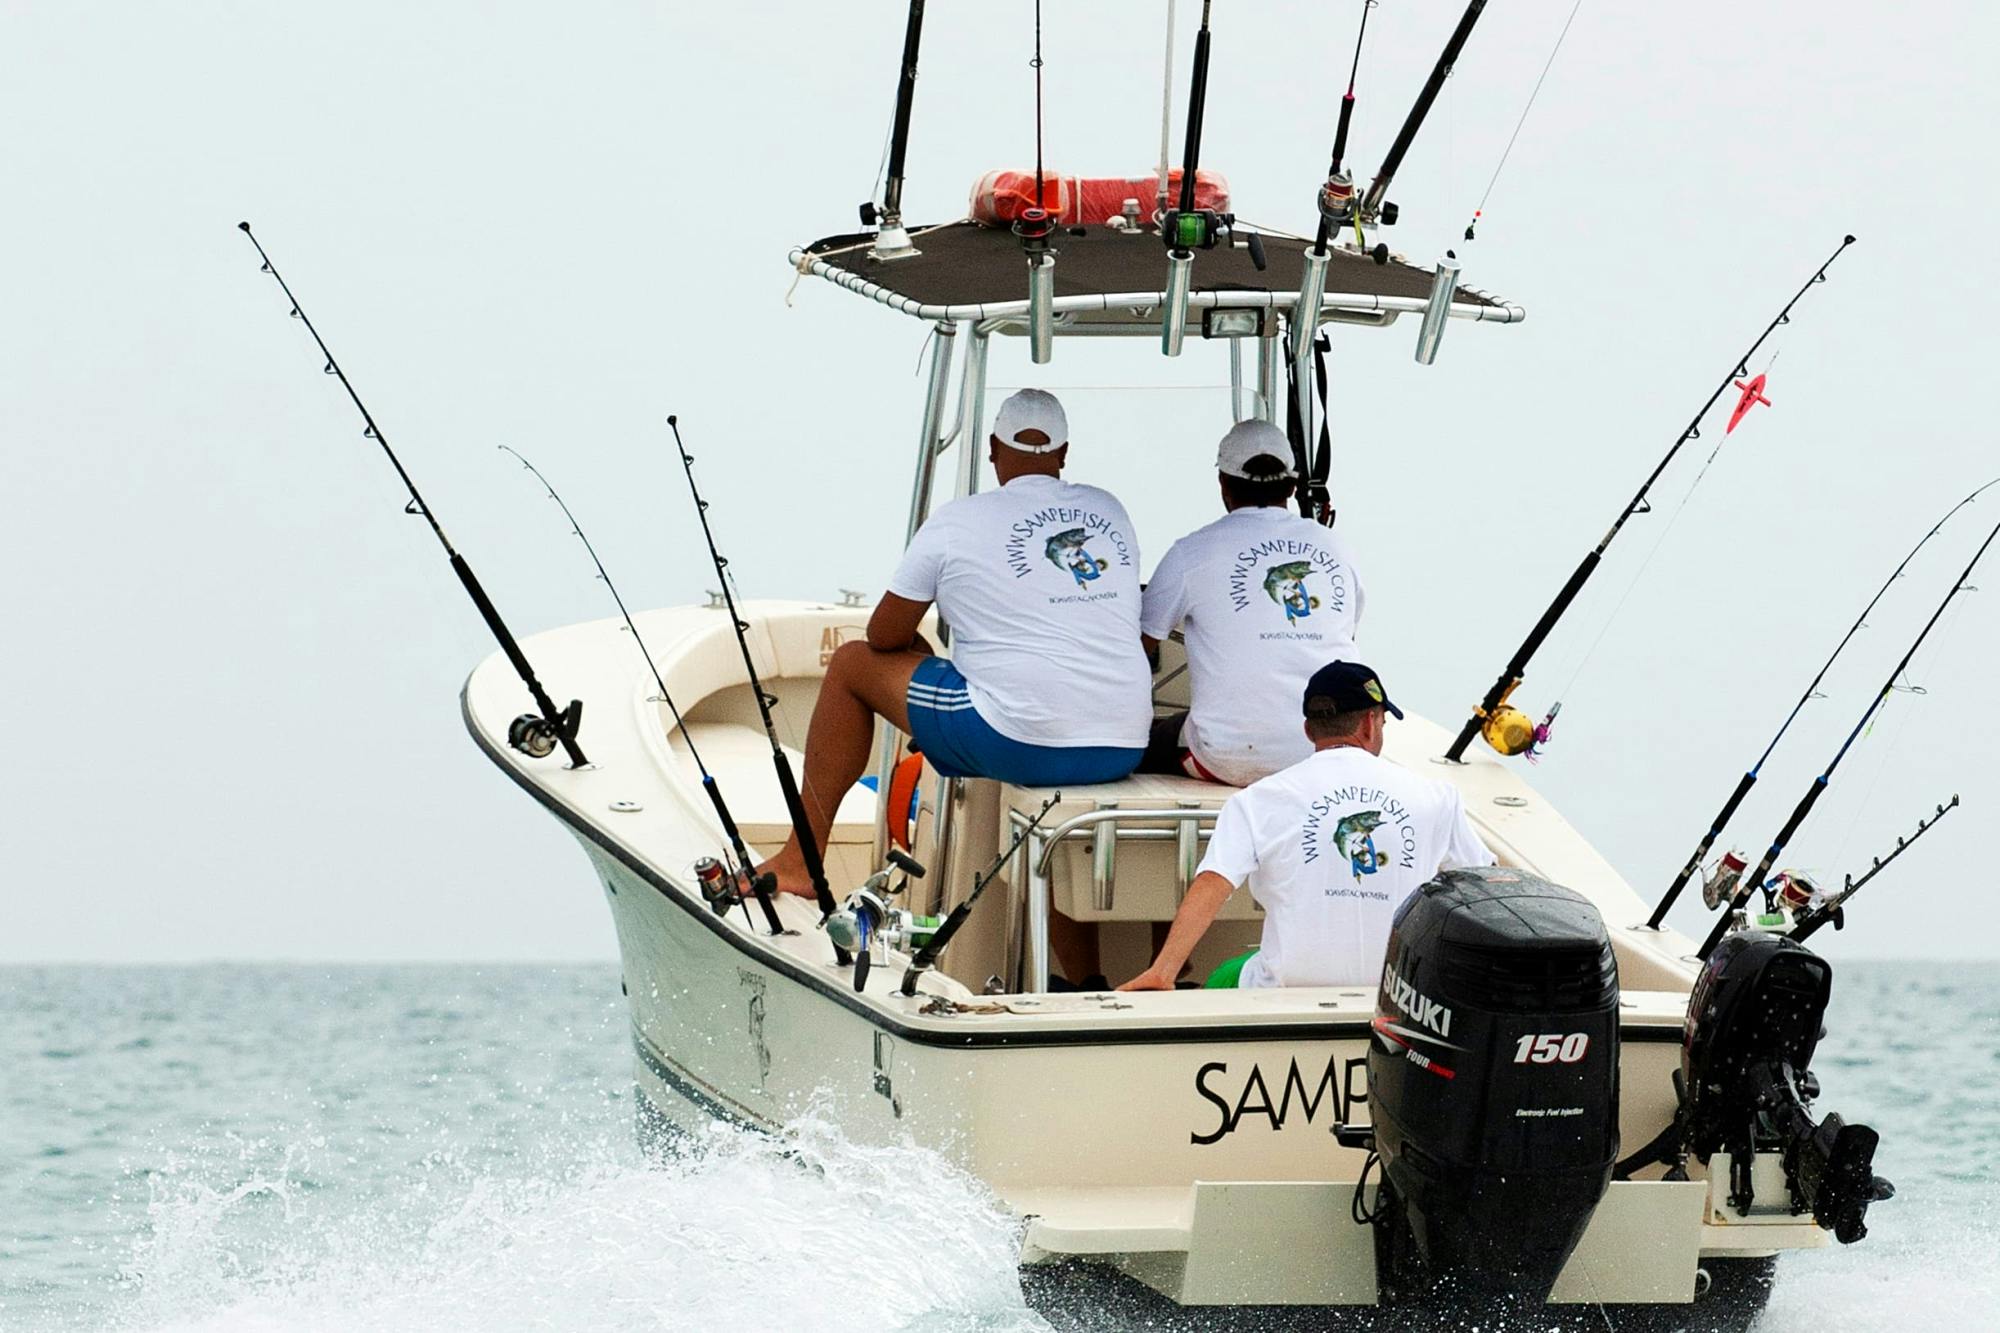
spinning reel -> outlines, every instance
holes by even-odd
[[[907,889],[910,879],[924,877],[925,867],[901,850],[892,848],[887,855],[891,868],[904,874],[892,885],[890,868],[871,875],[823,924],[832,942],[854,954],[853,983],[857,993],[865,990],[877,943],[911,953],[926,946],[942,924],[939,917],[921,915],[891,906],[890,900]]]

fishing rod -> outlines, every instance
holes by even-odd
[[[1754,765],[1747,770],[1680,872],[1678,873],[1646,923],[1648,929],[1657,929],[1689,880],[1698,872],[1704,860],[1759,777],[1761,769],[1805,706],[1818,695],[1818,688],[1833,664],[1867,622],[1868,617],[1922,549],[1962,509],[1974,502],[1984,492],[2000,482],[1998,477],[1965,496],[1926,532],[1872,597],[1810,683]]]
[[[1046,799],[1036,813],[1015,835],[1008,846],[976,881],[970,893],[949,915],[914,956],[902,979],[900,991],[904,996],[914,996],[921,975],[932,968],[941,953],[966,920],[977,900],[1055,805],[1062,799],[1062,792],[1056,791]]]
[[[515,457],[537,480],[560,509],[597,570],[597,578],[605,584],[657,685],[660,700],[669,710],[678,731],[696,765],[703,786],[717,814],[734,857],[759,904],[772,935],[786,933],[771,898],[776,877],[768,872],[758,877],[751,873],[754,863],[716,781],[702,759],[682,715],[670,695],[659,670],[616,586],[576,517],[545,476],[517,450],[504,444],[497,447]],[[748,920],[747,902],[743,909]]]
[[[1652,511],[1646,496],[1685,444],[1700,437],[1700,421],[1735,379],[1747,373],[1747,362],[1779,326],[1790,323],[1790,312],[1812,287],[1825,281],[1827,270],[1856,239],[1850,233],[1785,305],[1742,356],[1738,358],[1594,548],[1583,558],[1471,715],[1446,752],[1445,759],[1458,763],[1473,738],[1487,729],[1489,742],[1503,755],[1520,754],[1532,740],[1534,726],[1506,703],[1522,682],[1527,665],[1601,562],[1605,551],[1633,515]]]
[[[1044,111],[1043,96],[1042,15],[1040,0],[1036,0],[1034,12],[1034,55],[1030,63],[1035,79],[1035,205],[1023,210],[1011,227],[1026,256],[1029,274],[1029,326],[1031,362],[1045,365],[1052,357],[1055,251],[1050,247],[1056,225],[1046,209],[1043,146]]]
[[[771,712],[778,698],[765,690],[755,670],[747,636],[749,624],[742,619],[734,600],[727,560],[719,554],[707,515],[709,503],[701,496],[692,470],[694,459],[685,449],[675,415],[666,418],[673,434],[705,538],[771,750],[779,784],[823,921],[837,910],[824,869],[820,848],[811,828],[789,760],[779,740]],[[838,965],[847,966],[852,961],[846,950],[836,943],[833,947]]]
[[[1359,205],[1359,214],[1365,222],[1381,221],[1385,225],[1392,225],[1396,219],[1395,205],[1384,203],[1384,196],[1410,147],[1450,74],[1485,6],[1487,0],[1470,0],[1393,142],[1377,174]]]
[[[1323,441],[1317,462],[1308,457],[1315,436],[1314,401],[1311,389],[1319,315],[1331,256],[1330,243],[1336,231],[1355,220],[1353,180],[1343,167],[1368,16],[1379,0],[1363,0],[1362,16],[1353,51],[1349,84],[1342,99],[1327,177],[1315,200],[1320,219],[1313,246],[1304,253],[1301,280],[1290,328],[1291,378],[1300,434],[1293,448],[1301,477],[1299,495],[1302,513],[1329,524],[1333,515],[1325,491],[1325,469],[1330,468],[1330,444]],[[1386,246],[1380,246],[1377,260],[1385,263],[1388,256]],[[1357,244],[1365,246],[1365,238],[1357,229]],[[1323,382],[1323,365],[1317,367]]]
[[[1196,211],[1196,177],[1204,116],[1211,45],[1210,0],[1204,0],[1195,43],[1184,144],[1183,165],[1177,207],[1168,210],[1161,219],[1161,234],[1170,254],[1163,315],[1162,350],[1167,356],[1179,356],[1184,338],[1194,248],[1211,248],[1216,242],[1212,215]]]
[[[1696,955],[1705,960],[1727,931],[1732,917],[1754,888],[1761,887],[1773,864],[1830,783],[1831,776],[1895,687],[1896,683],[1953,600],[1971,586],[1966,581],[2000,532],[2000,524],[1996,524],[1898,663],[1824,771],[1812,783],[1751,874],[1741,880],[1723,912]]]
[[[1851,874],[1846,877],[1842,890],[1823,904],[1809,909],[1800,915],[1791,934],[1793,940],[1802,942],[1830,921],[1839,929],[1842,922],[1842,908],[1847,901],[1960,803],[1960,797],[1955,793],[1949,803],[1937,805],[1934,815],[1920,821],[1914,833],[1897,838],[1896,847],[1886,855],[1874,858],[1871,868],[1857,880]]]
[[[246,220],[238,225],[259,253],[263,271],[272,275],[291,304],[290,315],[302,322],[325,358],[324,372],[337,378],[365,422],[364,437],[378,442],[411,496],[403,512],[424,518],[448,555],[451,567],[540,711],[519,717],[508,727],[508,746],[533,758],[545,758],[560,744],[574,769],[589,766],[578,740],[582,701],[573,699],[566,709],[558,710],[464,557],[454,547],[357,392]]]
[[[1221,244],[1246,246],[1254,267],[1262,272],[1268,264],[1260,233],[1239,230],[1235,214],[1196,208],[1199,152],[1205,116],[1207,82],[1211,47],[1210,0],[1204,0],[1195,44],[1181,182],[1175,207],[1166,210],[1159,219],[1160,235],[1169,252],[1169,273],[1163,299],[1162,350],[1168,356],[1179,356],[1184,339],[1191,286],[1193,250],[1210,250]]]
[[[862,225],[878,227],[872,254],[877,259],[907,257],[918,254],[904,227],[901,208],[909,134],[918,69],[925,0],[910,0],[903,45],[882,206],[878,212],[871,200],[860,207]]]

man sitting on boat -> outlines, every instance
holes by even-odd
[[[1268,708],[1268,699],[1294,697],[1317,667],[1332,659],[1352,659],[1363,600],[1362,586],[1343,542],[1330,529],[1287,508],[1297,482],[1287,435],[1269,423],[1250,419],[1233,425],[1220,442],[1216,469],[1225,515],[1172,544],[1145,589],[1140,627],[1149,658],[1174,629],[1183,628],[1192,690],[1192,710],[1157,719],[1142,768],[1244,787],[1307,758],[1314,748],[1295,723]]]
[[[1372,984],[1379,975],[1394,913],[1405,898],[1444,868],[1492,865],[1496,860],[1476,835],[1455,787],[1408,771],[1380,757],[1387,716],[1402,717],[1370,667],[1337,659],[1315,672],[1304,691],[1304,730],[1315,752],[1300,763],[1235,793],[1220,811],[1209,847],[1153,965],[1121,990],[1170,990],[1212,920],[1235,889],[1246,883],[1266,914],[1259,948],[1224,963],[1206,980],[1209,987],[1332,986]]]
[[[994,778],[1026,787],[1114,782],[1132,772],[1144,751],[1151,715],[1149,667],[1139,639],[1139,547],[1123,504],[1105,490],[1062,480],[1070,435],[1059,400],[1043,390],[1024,389],[1007,398],[996,415],[988,453],[1000,486],[941,505],[916,533],[869,622],[866,642],[845,643],[831,657],[808,730],[803,795],[814,835],[824,843],[838,805],[866,768],[878,715],[910,735],[933,767],[946,776]],[[787,892],[811,894],[795,838],[767,865]],[[952,631],[952,659],[934,655],[917,629],[933,602]]]

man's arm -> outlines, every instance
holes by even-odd
[[[1193,881],[1177,913],[1158,957],[1147,971],[1118,988],[1122,991],[1171,990],[1190,956],[1212,922],[1236,887],[1223,874],[1204,870]]]
[[[867,630],[867,644],[876,651],[891,652],[914,648],[927,652],[931,649],[918,632],[918,627],[930,608],[931,602],[912,600],[887,591],[871,616]]]

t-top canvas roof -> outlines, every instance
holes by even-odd
[[[912,231],[916,255],[885,259],[872,257],[873,233],[831,236],[791,253],[799,272],[821,278],[927,322],[1026,316],[1028,309],[1028,258],[1019,240],[1008,230],[962,221]],[[1087,322],[1129,321],[1160,305],[1168,267],[1166,250],[1156,232],[1090,227],[1055,235],[1054,313]],[[1191,308],[1293,308],[1310,241],[1264,234],[1268,268],[1259,272],[1246,250],[1223,247],[1194,253]],[[1392,257],[1386,265],[1348,249],[1333,249],[1320,318],[1375,323],[1424,308],[1431,289],[1432,273]],[[1526,317],[1523,308],[1459,284],[1451,311],[1453,317],[1511,323]]]

